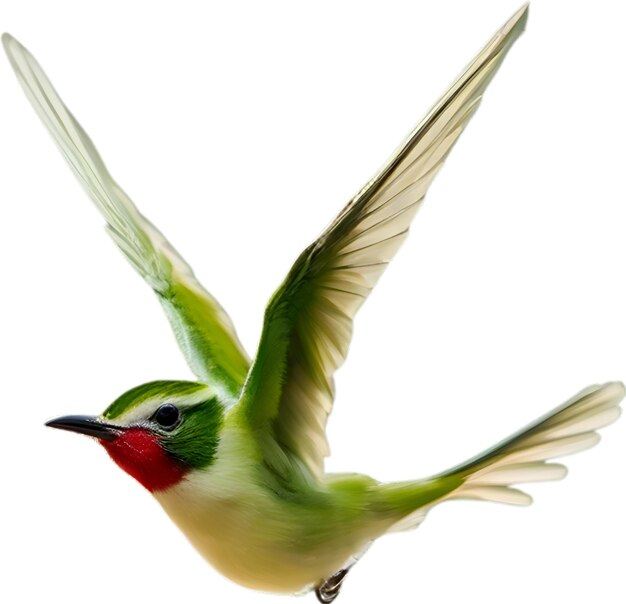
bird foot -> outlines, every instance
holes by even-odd
[[[336,573],[316,586],[315,591],[318,601],[323,604],[328,604],[334,601],[338,595],[344,579],[348,572],[350,567],[341,570]]]

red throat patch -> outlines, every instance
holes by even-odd
[[[166,490],[180,481],[188,471],[168,455],[159,444],[157,436],[147,429],[139,428],[130,428],[122,432],[114,441],[99,441],[117,465],[133,477],[151,492]]]

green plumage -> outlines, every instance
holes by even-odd
[[[203,469],[211,464],[216,453],[224,415],[223,408],[214,397],[187,408],[182,409],[181,429],[177,430],[164,440],[164,449],[175,459],[180,460],[187,466],[196,470]]]
[[[346,571],[374,540],[389,532],[416,527],[434,505],[453,498],[469,498],[527,505],[531,497],[511,485],[564,477],[565,467],[545,461],[590,447],[599,440],[595,431],[617,419],[625,388],[619,382],[591,387],[521,431],[471,460],[428,479],[384,484],[362,474],[326,475],[323,461],[329,452],[325,431],[334,396],[334,372],[344,363],[351,340],[354,317],[401,245],[433,179],[479,105],[486,88],[525,25],[528,7],[522,7],[492,38],[373,178],[354,196],[320,237],[303,251],[268,304],[256,356],[251,366],[228,315],[196,279],[191,269],[157,229],[139,211],[111,177],[89,137],[66,108],[33,56],[11,36],[2,37],[8,55],[28,98],[106,222],[108,234],[160,299],[183,354],[199,382],[157,381],[133,388],[114,401],[98,419],[67,415],[49,425],[99,437],[113,458],[150,490],[199,552],[221,572],[244,586],[287,594],[315,588],[320,601],[329,602],[336,596]]]

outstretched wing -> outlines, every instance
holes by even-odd
[[[239,394],[249,367],[249,361],[230,319],[218,303],[198,282],[189,266],[163,236],[137,209],[129,198],[111,176],[91,140],[61,100],[36,60],[20,43],[8,34],[4,34],[2,40],[12,66],[28,98],[86,191],[107,221],[107,231],[131,263],[157,294],[171,323],[179,344],[193,372],[202,380],[222,388],[225,395],[232,399]]]
[[[523,30],[527,15],[527,5],[516,13],[492,39],[410,135],[384,167],[348,204],[322,235],[300,255],[283,283],[273,296],[266,310],[263,329],[258,351],[236,410],[257,434],[267,461],[280,472],[282,464],[299,459],[318,477],[323,473],[323,458],[329,453],[324,428],[333,402],[333,374],[345,359],[351,338],[353,318],[407,235],[409,225],[442,163],[478,106],[483,92],[513,43]]]

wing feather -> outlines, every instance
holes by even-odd
[[[198,282],[189,266],[165,238],[137,209],[131,200],[113,179],[89,137],[64,104],[34,57],[16,40],[8,34],[3,34],[3,43],[12,66],[27,97],[85,190],[106,220],[108,233],[132,265],[156,293],[167,314],[179,343],[191,368],[200,379],[218,387],[227,398],[235,399],[240,391],[249,367],[248,357],[238,339],[232,322],[218,303]]]
[[[484,91],[510,47],[523,30],[527,14],[527,5],[517,12],[493,38],[409,136],[378,174],[361,189],[319,238],[300,255],[283,283],[273,296],[266,310],[263,330],[256,358],[248,376],[236,414],[242,414],[260,437],[267,460],[271,466],[273,454],[280,462],[282,472],[286,451],[297,465],[302,461],[316,478],[323,474],[323,459],[328,453],[325,431],[326,420],[331,410],[334,390],[333,374],[345,359],[350,341],[354,316],[407,236],[410,224],[438,170],[478,106]]]

